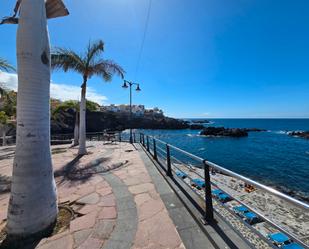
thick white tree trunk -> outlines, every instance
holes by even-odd
[[[50,93],[50,54],[49,39],[47,27],[45,4],[45,0],[23,0],[21,4],[21,10],[17,34],[18,89],[17,104],[17,129],[16,154],[14,159],[11,192],[8,213],[7,231],[10,236],[27,236],[43,231],[52,225],[56,218],[58,210],[57,206],[56,187],[53,175],[50,147],[50,109],[49,105]]]
[[[79,155],[83,155],[87,154],[86,145],[86,83],[84,79],[84,83],[83,86],[81,90],[81,94],[80,111],[80,117],[79,136],[79,149],[78,153]]]
[[[79,141],[79,112],[76,108],[75,126],[74,129],[74,135],[73,146],[74,146],[78,145]]]

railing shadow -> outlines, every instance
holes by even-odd
[[[15,155],[15,151],[11,152],[10,152],[6,154],[0,155],[0,160],[6,159],[10,159],[14,157]]]
[[[189,191],[184,188],[174,177],[170,177],[171,180],[175,185],[185,196],[194,207],[200,214],[201,217],[203,217],[205,211],[203,207],[195,200],[189,192]],[[238,249],[239,247],[227,236],[225,231],[221,228],[215,220],[213,222],[207,223],[207,225],[213,228],[213,229],[216,233],[226,244],[229,248],[234,249]],[[198,221],[198,223],[202,229],[212,245],[216,248],[221,249],[221,248],[215,241],[211,236],[200,223],[200,221]],[[158,160],[159,161],[156,161],[165,174],[167,171],[166,167]]]

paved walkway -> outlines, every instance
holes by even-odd
[[[58,203],[70,204],[77,216],[70,224],[68,228],[50,238],[44,239],[38,244],[37,248],[44,249],[67,249],[78,248],[97,249],[101,248],[108,249],[130,249],[162,249],[166,248],[175,249],[185,248],[184,244],[156,187],[137,151],[131,144],[121,143],[114,145],[105,145],[101,142],[91,142],[88,149],[89,154],[81,158],[76,157],[77,149],[68,148],[68,146],[53,146],[53,161],[58,189]],[[4,150],[0,148],[0,170],[1,178],[8,180],[13,159],[12,154],[13,149]],[[4,227],[9,193],[5,188],[1,188],[0,199],[0,226]]]

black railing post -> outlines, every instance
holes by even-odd
[[[121,137],[122,132],[119,132],[119,142],[123,141],[122,140],[122,135]]]
[[[143,133],[142,135],[142,141],[144,148],[145,146],[145,138]]]
[[[142,142],[142,137],[140,132],[139,137],[140,145]]]
[[[133,142],[136,143],[136,135],[134,131],[133,136]]]
[[[153,157],[156,161],[158,159],[157,156],[157,154],[156,141],[153,137]]]
[[[210,222],[213,221],[214,218],[213,213],[213,205],[212,200],[211,185],[209,167],[209,166],[205,159],[203,162],[204,166],[204,171],[205,189],[205,206],[206,204],[205,210],[204,219],[206,222]]]
[[[148,153],[150,151],[149,142],[149,136],[146,136],[147,149]]]
[[[167,165],[167,176],[172,177],[171,161],[170,154],[170,148],[168,144],[166,144],[166,149]]]

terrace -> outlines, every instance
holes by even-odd
[[[73,212],[72,220],[65,226],[51,237],[32,244],[29,248],[162,248],[277,248],[281,245],[276,244],[270,239],[270,235],[281,231],[291,242],[284,246],[308,248],[308,205],[251,180],[213,164],[155,138],[141,134],[134,134],[134,144],[127,143],[127,134],[118,134],[115,141],[105,141],[103,134],[90,134],[91,141],[87,142],[89,154],[82,157],[76,157],[77,149],[68,145],[52,145],[53,163],[58,190],[58,201],[60,209],[63,205]],[[1,147],[0,173],[1,177],[0,214],[1,228],[5,227],[12,164],[15,146]],[[260,218],[252,223],[247,219],[255,216]],[[254,186],[254,190],[248,191],[246,183]],[[285,213],[285,220],[281,218]]]

